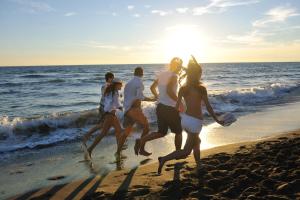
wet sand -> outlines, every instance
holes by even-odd
[[[257,142],[252,142],[241,144],[230,145],[219,147],[203,152],[202,165],[199,170],[195,170],[195,164],[192,157],[182,160],[167,163],[164,168],[161,176],[157,176],[156,172],[158,164],[154,164],[127,172],[112,173],[106,177],[100,186],[93,194],[86,196],[86,199],[103,199],[107,198],[112,199],[179,199],[183,198],[210,199],[300,199],[300,131],[296,131],[279,137]],[[127,187],[122,187],[127,180]]]
[[[47,148],[37,149],[20,152],[11,153],[8,160],[2,159],[0,169],[1,173],[0,186],[0,199],[5,199],[20,194],[27,194],[28,199],[44,194],[47,190],[47,195],[54,197],[58,194],[63,196],[69,193],[73,197],[80,193],[82,195],[87,195],[94,192],[103,192],[111,195],[118,190],[121,191],[128,189],[132,190],[132,186],[136,185],[134,190],[143,194],[157,192],[163,189],[165,184],[180,173],[174,173],[174,167],[176,172],[181,171],[185,174],[184,168],[194,169],[194,163],[193,159],[187,159],[187,163],[178,164],[173,167],[171,161],[161,177],[156,176],[156,161],[158,156],[165,155],[174,150],[174,135],[169,133],[167,137],[153,141],[146,145],[146,149],[154,154],[148,158],[134,155],[133,149],[134,139],[140,135],[132,135],[128,141],[128,149],[123,152],[128,157],[117,163],[113,155],[116,149],[115,140],[108,137],[96,148],[93,156],[94,166],[90,167],[89,163],[83,161],[83,153],[78,142],[66,143]],[[270,109],[238,118],[238,121],[229,127],[221,127],[214,124],[207,126],[200,135],[202,140],[201,147],[201,157],[205,164],[207,156],[222,152],[229,153],[234,153],[242,145],[250,144],[273,137],[284,132],[299,129],[300,122],[299,120],[300,104],[296,103]],[[234,161],[239,159],[231,159],[229,165],[234,167],[226,171],[231,171],[235,169]],[[223,145],[226,146],[211,148],[211,147]],[[183,135],[183,144],[185,140],[185,135]],[[274,160],[274,156],[269,158]],[[267,155],[262,154],[262,157]],[[250,155],[245,154],[246,157]]]
[[[197,170],[192,156],[186,159],[168,162],[163,169],[162,175],[157,176],[157,163],[148,164],[127,170],[114,171],[104,175],[92,177],[67,184],[42,189],[23,194],[14,199],[26,197],[28,199],[39,199],[51,197],[53,199],[61,199],[65,198],[78,199],[157,199],[263,199],[300,199],[300,130],[283,134],[275,137],[257,141],[232,144],[201,151],[202,163],[201,169]]]

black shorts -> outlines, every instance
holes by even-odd
[[[180,134],[182,133],[181,120],[179,113],[174,107],[164,105],[164,104],[159,103],[157,106],[156,111],[158,127],[158,132],[165,135],[167,134],[169,127],[171,131],[172,132],[176,134]]]

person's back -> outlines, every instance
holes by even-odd
[[[173,108],[176,104],[176,101],[174,100],[168,95],[167,90],[167,86],[171,77],[174,76],[176,76],[177,79],[177,75],[173,72],[169,71],[164,71],[157,76],[158,80],[158,87],[159,95],[158,102],[168,106],[172,106]],[[176,83],[172,88],[175,94],[176,92],[177,94],[177,89],[178,85],[176,81]]]
[[[218,120],[208,100],[206,88],[202,86],[200,80],[202,72],[201,66],[197,62],[194,57],[192,62],[190,61],[186,70],[186,85],[180,88],[176,105],[176,109],[179,109],[181,102],[183,97],[186,103],[187,109],[185,113],[181,113],[181,124],[183,129],[187,132],[187,136],[186,143],[183,150],[177,150],[163,157],[158,157],[159,164],[158,169],[158,174],[161,174],[162,169],[165,163],[166,162],[173,159],[181,159],[186,158],[193,150],[194,157],[198,167],[200,166],[200,141],[199,135],[202,129],[203,122],[202,105],[201,107],[203,101],[206,106],[207,110],[212,116],[219,124],[223,124],[223,121]]]
[[[195,117],[199,119],[203,119],[202,109],[202,105],[203,95],[205,95],[206,88],[204,86],[200,85],[197,87],[192,87],[184,86],[182,87],[184,100],[185,100],[186,106],[187,108],[185,113],[188,115]]]
[[[142,91],[143,91],[143,86],[144,88],[142,81],[139,77],[135,76],[125,85],[124,90],[124,104],[125,112],[129,110],[133,105],[132,105],[133,103],[137,98],[142,99],[144,98]],[[136,108],[136,106],[140,106],[141,102],[142,101],[139,101],[139,105],[134,105]],[[136,94],[139,93],[141,94]]]
[[[141,149],[144,149],[145,143],[149,141],[163,137],[167,135],[169,128],[173,134],[175,132],[175,148],[180,150],[182,141],[182,129],[180,121],[180,117],[179,113],[175,108],[177,99],[178,99],[177,93],[178,83],[178,75],[182,68],[182,61],[179,57],[174,57],[171,61],[169,65],[169,69],[166,71],[160,72],[157,77],[151,85],[150,89],[153,95],[158,99],[158,103],[156,108],[157,124],[157,128],[158,128],[157,132],[153,132],[145,137],[141,138],[140,145],[139,145]],[[158,87],[158,92],[156,91]]]

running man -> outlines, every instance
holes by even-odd
[[[176,150],[180,150],[182,142],[182,132],[181,121],[178,110],[175,108],[178,97],[177,98],[178,79],[178,75],[182,68],[182,60],[176,57],[171,60],[169,65],[169,69],[159,74],[156,79],[153,83],[150,89],[153,94],[158,100],[158,104],[156,110],[157,119],[158,127],[158,131],[149,134],[141,138],[139,143],[137,143],[135,148],[141,155],[148,156],[152,153],[147,153],[139,150],[144,150],[145,143],[152,140],[160,138],[166,136],[169,128],[171,129],[171,132],[175,133],[175,146]],[[158,86],[159,96],[156,90]]]
[[[110,72],[107,72],[105,75],[105,79],[106,83],[102,85],[101,90],[101,96],[100,100],[98,113],[99,119],[98,123],[89,130],[83,137],[83,143],[86,144],[86,143],[93,133],[101,129],[103,124],[104,118],[104,94],[105,90],[112,82],[114,78],[114,74]]]
[[[143,70],[141,67],[137,67],[134,71],[134,77],[125,85],[124,92],[124,119],[123,126],[125,129],[125,134],[121,136],[119,144],[121,149],[126,139],[130,134],[132,132],[133,126],[136,123],[140,124],[143,128],[143,131],[141,135],[141,138],[148,134],[149,130],[149,124],[147,119],[143,113],[141,105],[142,100],[143,101],[155,101],[155,99],[151,98],[145,97],[143,93],[144,89],[143,81],[142,80],[143,74]],[[141,147],[140,152],[143,154],[151,155],[147,152],[142,148]],[[136,139],[136,143],[135,147],[137,147],[137,142],[138,144],[140,139]],[[138,155],[138,150],[139,149],[135,148],[135,154]]]

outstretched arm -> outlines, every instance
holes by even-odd
[[[156,90],[156,89],[158,85],[158,80],[157,79],[155,80],[154,81],[151,86],[150,89],[156,100],[158,98],[158,94]]]
[[[216,115],[210,103],[209,102],[206,88],[204,88],[203,91],[203,100],[206,106],[206,108],[209,113],[213,118],[216,122],[222,125],[223,125],[224,122],[219,120]]]

